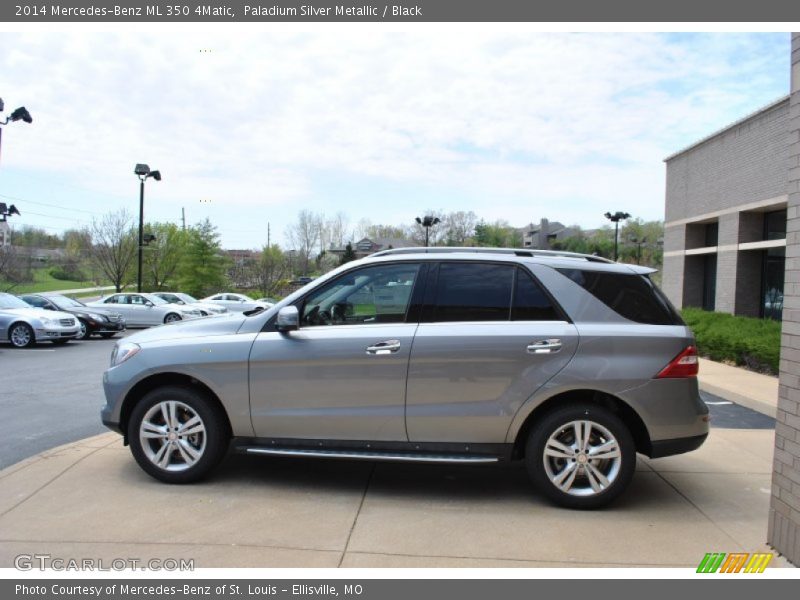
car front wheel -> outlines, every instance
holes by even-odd
[[[74,339],[79,340],[86,339],[89,335],[89,331],[87,323],[82,319],[78,319],[79,323],[80,329],[78,333]]]
[[[181,316],[176,313],[170,313],[165,316],[164,321],[165,324],[176,322],[181,320]]]
[[[132,453],[139,465],[150,475],[167,483],[190,483],[202,479],[216,466],[226,453],[229,439],[224,417],[218,406],[202,393],[192,389],[174,386],[156,388],[143,397],[133,410],[128,425],[128,437]]]
[[[581,404],[564,407],[548,414],[533,429],[526,445],[526,463],[530,477],[538,488],[552,501],[564,507],[580,509],[592,509],[602,507],[617,498],[629,484],[634,474],[636,458],[635,444],[627,427],[615,414],[604,408],[590,404]]]
[[[12,325],[8,332],[8,337],[12,345],[16,348],[27,348],[33,346],[35,343],[35,335],[33,330],[27,323],[17,323]]]

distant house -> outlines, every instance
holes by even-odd
[[[371,239],[366,237],[352,244],[353,250],[357,258],[363,258],[378,251],[396,248],[404,248],[418,246],[415,242],[401,238],[381,238]],[[334,255],[340,256],[344,254],[347,245],[335,248],[331,248],[327,251]]]
[[[579,229],[572,227],[567,227],[557,221],[551,222],[547,219],[541,219],[540,223],[536,225],[531,224],[527,227],[523,229],[523,246],[527,248],[543,250],[551,248],[554,241],[560,241],[569,238],[574,237],[580,233]]]

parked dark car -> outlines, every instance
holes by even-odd
[[[79,320],[81,331],[74,339],[84,339],[92,335],[97,334],[104,338],[109,338],[126,329],[126,322],[122,315],[113,311],[87,306],[78,300],[57,294],[25,294],[18,296],[24,301],[34,307],[65,312],[72,314]]]

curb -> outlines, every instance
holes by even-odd
[[[777,414],[777,406],[736,393],[724,388],[719,387],[712,384],[706,383],[701,380],[699,383],[700,390],[720,397],[770,417],[776,420]]]

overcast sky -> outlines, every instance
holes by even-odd
[[[285,229],[302,207],[329,214],[344,211],[353,225],[365,217],[376,223],[407,224],[426,209],[471,210],[488,221],[503,219],[519,227],[543,217],[589,228],[604,225],[603,212],[623,210],[647,220],[664,218],[664,157],[788,93],[789,34],[579,34],[465,30],[443,26],[404,33],[368,28],[297,34],[227,30],[219,34],[2,33],[0,93],[9,111],[24,104],[35,118],[32,125],[17,123],[3,128],[0,167],[0,201],[15,203],[23,215],[12,219],[13,226],[36,225],[53,232],[84,225],[108,211],[124,207],[138,213],[138,184],[132,170],[138,161],[162,170],[163,181],[146,183],[146,219],[179,222],[184,207],[189,225],[208,216],[217,225],[225,248],[254,248],[265,244],[267,223],[271,223],[273,242],[283,243]]]

